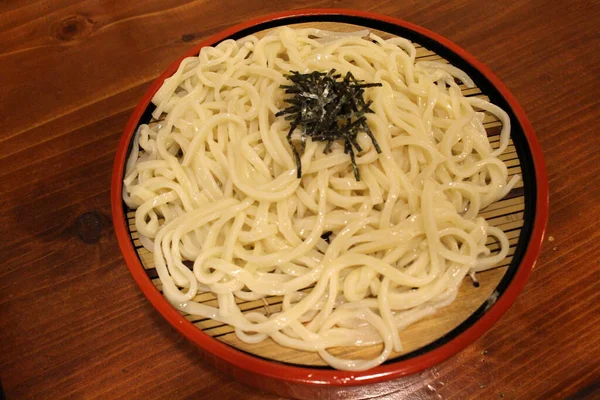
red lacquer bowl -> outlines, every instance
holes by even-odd
[[[274,14],[242,23],[210,37],[196,46],[168,67],[149,89],[136,107],[121,138],[114,163],[111,197],[113,220],[118,241],[128,268],[144,294],[169,323],[200,349],[210,363],[244,383],[283,395],[298,398],[357,398],[378,396],[403,388],[407,383],[401,378],[433,366],[458,352],[473,342],[489,329],[511,305],[524,287],[539,254],[548,216],[548,183],[541,151],[533,130],[523,110],[514,97],[492,72],[464,50],[448,40],[419,26],[395,18],[358,11],[328,9],[324,10],[304,10]],[[268,360],[239,350],[208,335],[185,318],[171,306],[152,282],[139,257],[131,237],[126,214],[127,210],[122,200],[124,166],[129,152],[133,135],[139,124],[148,122],[151,109],[151,99],[166,78],[174,73],[183,58],[197,55],[202,47],[214,45],[228,38],[239,38],[276,26],[312,22],[332,22],[347,23],[387,32],[407,38],[431,50],[468,73],[483,93],[510,114],[513,128],[511,134],[524,184],[519,194],[523,199],[522,225],[510,264],[494,291],[499,295],[495,302],[481,306],[456,328],[424,347],[370,370],[361,372],[345,372],[322,367],[307,367]]]

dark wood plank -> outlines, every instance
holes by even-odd
[[[545,155],[551,186],[551,214],[547,242],[529,284],[514,306],[486,335],[450,360],[402,382],[402,390],[384,398],[516,399],[582,397],[597,394],[600,377],[600,256],[600,147],[598,99],[600,66],[599,41],[600,5],[595,1],[548,2],[543,0],[482,2],[471,0],[405,2],[399,1],[261,1],[257,0],[197,1],[151,0],[143,2],[26,0],[0,2],[0,222],[0,369],[2,385],[8,399],[33,398],[277,398],[251,389],[209,367],[190,344],[164,322],[139,292],[123,263],[110,222],[109,186],[112,161],[119,136],[134,105],[151,82],[172,60],[209,34],[251,17],[280,10],[308,7],[344,7],[366,9],[399,17],[432,29],[458,43],[488,65],[520,100],[536,130]],[[84,244],[76,233],[78,217],[93,211],[103,226],[98,242]]]

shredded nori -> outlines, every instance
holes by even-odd
[[[304,151],[307,136],[314,140],[327,142],[323,152],[328,153],[334,141],[340,139],[344,139],[344,150],[350,157],[356,181],[360,181],[360,175],[355,159],[355,151],[363,151],[356,138],[359,132],[365,132],[370,138],[377,152],[381,153],[380,147],[369,127],[365,114],[374,112],[370,108],[372,101],[365,102],[363,98],[365,89],[371,87],[382,86],[381,83],[366,83],[356,79],[350,71],[343,77],[333,69],[326,73],[315,71],[305,75],[293,70],[287,77],[291,84],[281,86],[290,97],[286,99],[288,107],[276,113],[276,117],[285,116],[286,120],[290,121],[290,127],[287,137],[288,142],[292,148],[297,166],[297,178],[302,177],[300,154],[292,141],[292,134],[298,127],[301,132],[301,150]]]
[[[326,243],[330,244],[331,242],[331,236],[333,232],[331,231],[327,231],[322,234],[321,237]]]

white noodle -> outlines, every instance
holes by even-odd
[[[283,346],[316,352],[332,367],[345,370],[364,370],[380,364],[402,347],[398,331],[452,302],[465,275],[493,267],[507,256],[509,243],[505,234],[477,215],[483,207],[501,198],[517,183],[518,177],[507,182],[507,166],[497,158],[508,145],[511,121],[502,109],[481,99],[463,97],[454,78],[471,87],[475,85],[465,73],[447,64],[415,61],[416,48],[404,38],[384,40],[365,31],[343,34],[312,29],[294,30],[283,26],[261,39],[251,36],[238,41],[228,40],[201,50],[199,57],[187,58],[154,96],[155,117],[165,119],[161,123],[139,127],[126,168],[123,197],[129,207],[136,209],[135,222],[143,246],[151,249],[166,298],[179,310],[232,325],[241,341],[255,344],[269,337]],[[290,125],[274,114],[285,106],[283,89],[279,88],[289,70],[326,71],[334,68],[342,74],[351,71],[357,78],[384,85],[365,90],[366,100],[372,100],[374,113],[368,115],[369,124],[383,152],[379,155],[365,133],[358,136],[363,150],[356,158],[362,181],[356,182],[349,158],[336,143],[329,154],[323,154],[324,142],[308,142],[302,158],[303,177],[297,180],[295,163],[285,136]],[[326,350],[338,346],[362,346],[383,342],[382,354],[371,360],[349,360],[336,357]],[[284,295],[282,312],[242,313],[235,300],[255,300],[274,295]],[[499,150],[492,149],[482,123],[484,110],[494,115],[503,123]],[[215,293],[219,305],[211,306],[197,302],[197,295],[207,291]],[[497,238],[501,249],[492,255],[485,243],[490,236]],[[329,244],[320,238],[326,231],[332,231]],[[194,262],[191,270],[183,262]]]

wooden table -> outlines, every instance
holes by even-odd
[[[267,1],[249,0],[203,1],[83,1],[15,0],[0,2],[0,204],[0,376],[7,398],[165,398],[276,399],[242,385],[205,365],[194,348],[160,317],[139,291],[124,264],[111,226],[109,196],[112,162],[119,138],[132,109],[154,78],[176,57],[206,36],[248,18],[285,9],[309,7],[346,7],[364,9],[399,17],[435,31],[458,43],[490,67],[520,100],[536,130],[544,152],[550,180],[551,212],[546,244],[525,292],[493,329],[461,353],[433,369],[405,379],[404,390],[384,398],[510,399],[589,398],[600,395],[600,147],[598,99],[600,91],[600,3],[596,1],[409,1]]]

